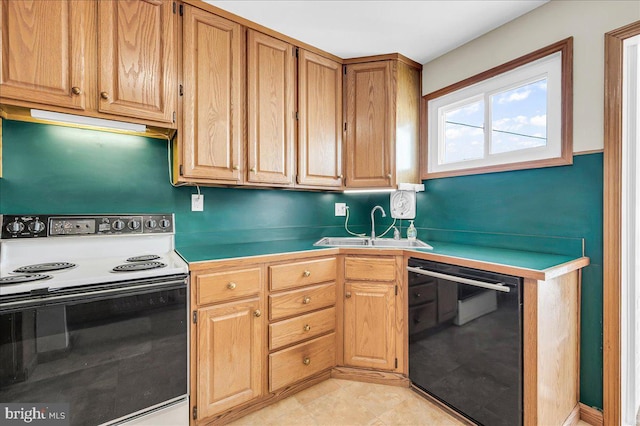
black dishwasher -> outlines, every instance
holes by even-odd
[[[436,262],[411,258],[408,265],[409,291],[409,376],[413,384],[480,425],[491,426],[518,426],[523,424],[522,355],[522,278]]]

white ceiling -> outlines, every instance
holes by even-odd
[[[544,4],[550,0],[460,0],[394,1],[272,0],[205,0],[206,2],[326,51],[342,58],[346,58],[398,52],[418,62],[423,64]]]

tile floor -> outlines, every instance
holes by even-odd
[[[426,426],[447,426],[463,424],[411,390],[406,388],[336,379],[329,379],[272,405],[237,420],[230,425],[235,426],[315,426],[393,426],[397,425]],[[589,426],[581,421],[578,426]]]

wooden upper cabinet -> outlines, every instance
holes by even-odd
[[[343,179],[342,170],[342,65],[334,61],[300,48],[298,63],[298,184],[305,185],[329,187],[341,187]]]
[[[2,51],[0,74],[0,97],[16,100],[76,109],[84,109],[86,100],[86,50],[89,46],[88,34],[95,30],[95,3],[84,1],[24,1],[2,0],[0,8]]]
[[[393,185],[392,164],[395,160],[395,139],[394,131],[395,123],[393,99],[394,95],[392,77],[394,63],[390,61],[347,65],[346,70],[346,138],[347,163],[346,167],[347,177],[346,186],[351,187],[389,187]]]
[[[160,122],[173,123],[176,109],[176,72],[177,68],[176,53],[176,16],[174,12],[174,2],[161,0],[118,0],[118,1],[98,1],[98,93],[99,99],[98,110],[101,112]]]
[[[244,103],[244,78],[245,74],[243,56],[245,43],[244,38],[244,29],[238,24],[189,5],[185,5],[183,27],[183,77],[184,83],[182,132],[180,136],[183,149],[183,176],[189,178],[198,178],[229,183],[241,183],[244,179],[244,147],[242,111]]]
[[[397,183],[420,183],[418,143],[419,139],[420,89],[420,65],[398,55],[393,55],[398,58],[381,60],[362,62],[358,58],[347,60],[345,81],[346,129],[345,135],[346,179],[345,186],[353,188],[382,188],[397,187]]]
[[[287,185],[293,185],[294,134],[295,122],[295,51],[292,45],[253,30],[248,30],[247,39],[247,59],[248,103],[247,108],[248,118],[248,181],[253,183]]]

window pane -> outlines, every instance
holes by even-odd
[[[446,112],[444,116],[445,122],[445,129],[444,152],[442,163],[451,163],[482,158],[484,157],[484,101],[480,100]]]
[[[491,154],[507,152],[543,146],[547,145],[547,128],[546,124],[547,112],[547,78],[499,93],[491,96],[492,117]]]

